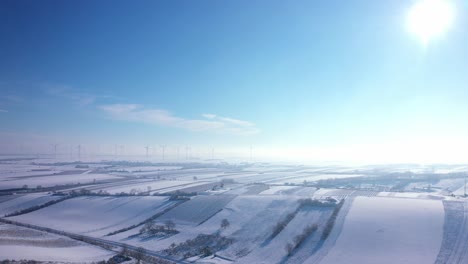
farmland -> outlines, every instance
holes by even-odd
[[[462,263],[466,260],[466,221],[465,199],[462,195],[464,181],[458,169],[456,173],[428,174],[417,168],[412,173],[393,167],[323,167],[265,164],[191,163],[154,163],[134,161],[93,161],[77,163],[52,163],[42,159],[0,163],[5,168],[0,179],[0,208],[3,219],[26,226],[2,225],[3,229],[24,231],[2,231],[9,236],[1,241],[0,252],[9,252],[8,258],[20,258],[20,246],[35,248],[23,258],[38,260],[62,261],[69,254],[68,262],[76,262],[80,251],[84,254],[79,261],[90,262],[109,258],[121,251],[122,245],[148,250],[147,257],[166,259],[178,262],[213,263],[347,263],[395,263]],[[24,232],[41,233],[34,243],[20,237]],[[53,253],[55,248],[59,248],[71,253]],[[134,250],[127,254],[134,257]]]

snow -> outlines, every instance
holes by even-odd
[[[276,195],[285,193],[286,190],[290,190],[298,187],[292,186],[270,186],[269,189],[266,190],[260,193],[262,195],[272,195],[276,194]]]
[[[177,224],[198,225],[205,221],[211,217],[224,208],[224,206],[230,202],[236,196],[230,195],[211,195],[207,196],[198,196],[178,206],[162,216],[157,220],[159,221],[172,220]]]
[[[37,205],[41,205],[53,200],[56,200],[62,198],[59,196],[54,196],[39,193],[39,194],[14,195],[10,195],[2,198],[12,197],[4,202],[0,202],[0,215],[3,216],[14,212],[32,207]]]
[[[108,192],[111,194],[115,194],[123,192],[128,193],[135,189],[138,192],[147,192],[149,189],[151,193],[163,193],[172,192],[177,190],[200,185],[206,184],[208,182],[199,181],[195,181],[163,180],[140,180],[130,184],[125,182],[121,184],[114,186],[106,188],[101,189]]]
[[[463,187],[464,183],[464,179],[460,178],[456,179],[445,179],[441,180],[436,184],[433,187],[439,188],[443,190],[445,190],[449,192],[453,192]]]
[[[235,242],[225,250],[217,253],[218,255],[232,259],[236,259],[245,256],[251,252],[258,250],[262,243],[266,241],[272,233],[274,226],[288,214],[294,211],[298,207],[297,199],[285,196],[264,196],[260,197],[256,196],[249,199],[239,198],[242,202],[239,207],[231,207],[238,216],[228,216],[226,219],[235,223],[234,227],[225,234],[230,234],[229,237],[234,238]],[[284,253],[284,248],[274,250],[279,250]]]
[[[131,167],[123,167],[122,169],[133,173],[140,174],[140,173],[144,174],[148,172],[162,171],[171,170],[178,170],[183,168],[180,166],[133,166]]]
[[[318,224],[316,225],[324,224],[333,210],[329,208],[312,208],[308,207],[300,210],[293,219],[274,239],[265,245],[262,245],[245,257],[238,260],[239,263],[262,263],[266,264],[271,263],[280,263],[287,257],[287,253],[285,249],[286,244],[292,242],[294,237],[302,233],[305,227],[309,225]],[[312,253],[310,249],[312,249],[314,245],[306,245],[307,251],[306,257]],[[292,263],[300,263],[301,261]],[[316,231],[316,236],[319,234]]]
[[[444,201],[445,216],[444,235],[441,249],[437,258],[436,264],[453,263],[468,263],[468,212],[468,205],[466,201]]]
[[[336,244],[320,263],[322,264],[357,263],[363,264],[370,263],[390,264],[399,263],[431,263],[435,261],[441,245],[443,232],[444,213],[441,201],[431,200],[385,198],[375,197],[357,197],[346,218],[342,232],[338,238]]]
[[[61,236],[57,235],[16,226],[4,224],[0,224],[0,259],[23,260],[23,259],[43,261],[72,262],[92,262],[106,260],[113,256],[115,253],[110,251]]]
[[[40,185],[43,187],[48,187],[58,185],[75,184],[80,183],[82,184],[87,183],[92,183],[95,179],[96,181],[105,180],[110,180],[117,179],[118,177],[106,174],[95,174],[90,173],[86,174],[78,174],[58,175],[40,176],[34,177],[10,178],[0,181],[0,189],[20,188],[24,185],[28,185],[29,188],[34,188]]]
[[[266,181],[269,183],[276,183],[278,184],[283,183],[302,184],[304,181],[309,182],[313,182],[321,180],[332,179],[350,178],[357,177],[361,177],[364,175],[360,174],[312,174],[304,176],[305,175],[296,174],[296,176],[292,176],[284,177],[280,179],[275,179],[271,181]]]
[[[70,199],[30,213],[18,216],[12,218],[17,221],[25,223],[35,224],[59,230],[96,236],[103,236],[111,232],[142,222],[172,204],[166,197],[159,197],[149,196],[147,197],[79,197]]]
[[[220,194],[206,199],[194,199],[184,203],[171,210],[166,214],[156,219],[157,223],[164,224],[165,220],[172,219],[176,224],[176,228],[180,233],[164,239],[148,240],[132,237],[138,233],[139,227],[109,238],[137,246],[142,246],[156,250],[162,250],[169,247],[172,242],[177,244],[196,237],[199,234],[211,234],[220,231],[220,224],[223,219],[227,219],[230,224],[228,228],[222,231],[221,235],[236,238],[234,248],[243,248],[247,246],[250,250],[254,250],[262,241],[257,240],[258,236],[265,239],[270,235],[273,227],[279,219],[297,207],[297,197],[279,196],[270,195],[260,196],[255,195],[249,196],[240,196],[234,197],[230,195],[223,198]],[[230,252],[216,252],[220,257],[231,259]],[[202,223],[198,224],[202,219],[204,219]],[[202,198],[205,196],[200,196],[196,198]],[[285,249],[281,248],[282,253]]]

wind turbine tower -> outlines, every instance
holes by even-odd
[[[160,145],[160,146],[162,149],[162,159],[164,162],[165,158],[165,151],[166,145]]]
[[[58,158],[57,157],[57,148],[59,144],[54,144],[52,145],[54,149],[54,159]]]
[[[79,144],[77,148],[78,148],[78,161],[81,161],[81,144]]]
[[[145,146],[146,152],[146,158],[148,158],[149,152],[149,146]]]

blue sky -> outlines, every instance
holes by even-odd
[[[2,143],[11,145],[26,142],[147,145],[154,144],[212,146],[219,149],[246,148],[252,145],[266,153],[287,153],[296,156],[319,155],[320,151],[345,159],[356,149],[366,149],[368,158],[378,148],[385,152],[395,146],[438,152],[449,151],[463,143],[468,132],[467,117],[468,50],[467,5],[462,1],[455,1],[456,18],[451,28],[441,36],[424,45],[406,29],[405,18],[414,1],[399,0],[377,1],[139,1],[5,1],[0,1],[0,118]],[[409,150],[410,158],[419,153]]]

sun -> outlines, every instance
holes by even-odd
[[[407,17],[407,26],[409,31],[413,34],[425,45],[432,39],[441,35],[447,31],[453,23],[455,16],[455,6],[451,0],[418,0],[411,8]]]

